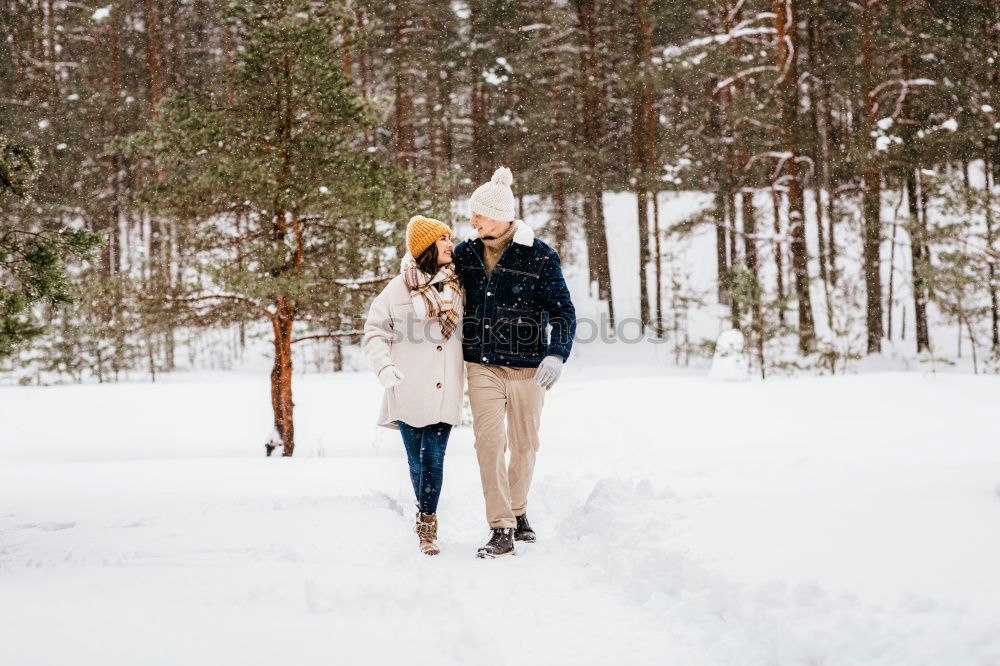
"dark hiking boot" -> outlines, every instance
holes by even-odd
[[[529,523],[525,513],[520,516],[516,516],[517,525],[513,535],[515,540],[530,543],[534,543],[536,540],[536,535]]]
[[[503,556],[515,554],[512,528],[492,528],[492,534],[487,544],[477,550],[477,557],[481,559],[491,559]]]

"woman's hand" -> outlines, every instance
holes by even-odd
[[[383,386],[388,389],[400,385],[405,379],[404,374],[394,365],[389,365],[382,369],[378,375],[378,379]]]

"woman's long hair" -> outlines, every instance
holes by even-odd
[[[440,267],[438,263],[439,257],[437,246],[435,241],[416,258],[416,264],[421,271],[432,277],[437,274]]]

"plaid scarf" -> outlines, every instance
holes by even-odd
[[[463,307],[461,283],[455,272],[453,264],[442,266],[436,275],[431,276],[421,270],[413,260],[403,265],[403,274],[405,282],[410,291],[411,299],[416,307],[417,298],[423,300],[428,318],[438,316],[444,339],[448,340],[455,330]],[[438,283],[443,284],[442,292],[438,291],[434,285]]]

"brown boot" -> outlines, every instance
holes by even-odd
[[[417,512],[417,521],[414,530],[419,537],[419,547],[422,553],[429,555],[435,555],[441,552],[436,542],[437,536],[438,521],[436,514],[425,514]]]

